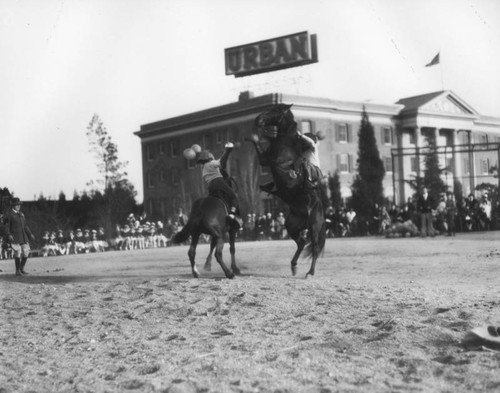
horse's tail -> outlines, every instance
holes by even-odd
[[[316,259],[322,255],[324,251],[325,244],[326,238],[326,225],[324,222],[319,231],[317,241],[315,242],[313,241],[308,243],[304,249],[304,256],[307,258],[311,258]]]
[[[191,236],[193,229],[197,228],[198,222],[197,224],[198,219],[197,218],[202,210],[202,205],[206,198],[201,198],[194,201],[192,205],[190,214],[187,222],[184,226],[181,231],[175,234],[172,238],[172,244],[179,244],[185,242]]]
[[[309,229],[312,241],[308,243],[304,249],[304,256],[309,258],[311,257],[315,260],[323,254],[326,240],[326,223],[324,219],[324,214],[322,202],[319,198],[313,206],[311,210],[311,214],[312,218],[309,218],[309,222],[308,229]],[[320,226],[316,228],[318,221],[321,222]]]

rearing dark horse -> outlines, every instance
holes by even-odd
[[[292,274],[295,275],[297,270],[297,262],[303,250],[312,261],[306,277],[314,275],[316,262],[318,258],[324,249],[326,234],[324,211],[319,188],[311,188],[305,178],[303,167],[303,154],[305,147],[298,136],[297,125],[290,109],[291,105],[277,104],[258,116],[254,122],[260,134],[253,134],[248,140],[253,143],[256,149],[260,165],[270,167],[276,189],[273,193],[282,199],[289,207],[289,212],[285,222],[285,226],[289,235],[297,243],[297,249],[291,261]]]

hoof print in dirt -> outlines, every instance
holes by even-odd
[[[228,331],[224,329],[222,330],[217,331],[210,333],[213,335],[211,336],[220,337],[227,336],[229,335],[233,335],[233,333]]]
[[[182,382],[173,384],[173,385],[169,387],[166,391],[166,393],[197,393],[198,390],[194,384],[190,382],[184,381]]]
[[[148,365],[141,367],[138,371],[139,374],[142,375],[154,374],[155,373],[160,369],[160,366],[156,364],[152,364],[154,365]]]
[[[132,390],[143,388],[145,384],[144,382],[137,379],[133,379],[131,380],[125,381],[120,384],[121,389]]]
[[[452,308],[447,308],[439,307],[434,309],[433,314],[438,314],[446,312],[450,310]]]

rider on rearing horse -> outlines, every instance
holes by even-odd
[[[197,160],[197,163],[202,164],[202,177],[207,185],[208,189],[209,195],[223,199],[229,206],[229,212],[228,217],[242,227],[242,221],[238,214],[238,197],[234,191],[224,179],[223,173],[227,159],[234,146],[232,143],[228,142],[225,146],[225,150],[220,159],[215,160],[213,154],[208,151],[201,151]]]
[[[315,135],[311,133],[302,134],[301,132],[297,130],[297,138],[299,138],[303,147],[302,157],[302,161],[300,169],[302,172],[304,177],[304,181],[303,185],[305,190],[314,189],[318,187],[319,182],[323,176],[320,168],[319,151],[319,138]],[[276,192],[276,188],[274,182],[271,182],[260,186],[261,190],[270,193]],[[290,169],[292,178],[298,176],[297,170]]]
[[[312,188],[316,188],[318,184],[322,177],[322,173],[320,168],[319,151],[319,140],[317,136],[311,133],[302,134],[298,131],[298,136],[307,146],[303,154],[304,161],[305,175],[307,175],[307,184]]]

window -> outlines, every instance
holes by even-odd
[[[165,169],[161,169],[159,173],[159,181],[163,183],[166,181],[166,173]]]
[[[230,131],[226,128],[222,128],[224,129],[218,129],[216,132],[216,143],[218,144],[222,144],[227,142],[230,141]]]
[[[392,172],[393,170],[392,161],[392,157],[384,157],[384,168],[386,172]]]
[[[305,120],[306,121],[301,121],[301,131],[303,134],[312,132],[312,126],[311,121]]]
[[[416,143],[416,131],[414,130],[410,130],[409,135],[409,143],[413,145],[417,144]]]
[[[480,162],[480,168],[481,174],[486,175],[489,173],[489,161],[486,159],[481,159]]]
[[[203,137],[203,146],[202,146],[204,150],[212,150],[212,136],[209,134],[204,134]]]
[[[147,182],[148,188],[154,188],[154,177],[152,173],[150,172],[148,172],[147,175]]]
[[[470,162],[468,158],[464,158],[463,161],[463,173],[466,174],[470,174]]]
[[[242,142],[244,141],[242,140],[239,132],[239,128],[237,126],[233,126],[230,132],[229,136],[231,139],[230,141],[234,143],[239,141]]]
[[[186,160],[187,162],[187,169],[194,169],[196,166],[196,159],[191,159],[193,160]]]
[[[412,172],[417,172],[417,161],[418,163],[417,157],[414,156],[410,158],[410,168]]]
[[[481,134],[483,135],[479,135],[479,143],[486,143],[484,144],[488,143],[488,139],[486,134]]]
[[[389,145],[392,144],[392,131],[391,127],[383,127],[382,130],[382,138],[383,144]]]
[[[165,153],[165,142],[160,142],[159,145],[159,153],[160,155],[164,155]]]
[[[352,157],[348,154],[341,154],[337,155],[337,163],[338,168],[341,173],[347,173],[351,172],[352,164]]]
[[[337,132],[336,134],[337,142],[342,143],[346,143],[349,141],[348,128],[347,124],[338,124],[337,127]]]
[[[154,145],[149,144],[149,145],[146,146],[146,153],[147,159],[148,161],[152,161],[154,158]]]
[[[174,186],[179,184],[180,180],[180,172],[179,168],[172,168],[171,173],[171,182]]]
[[[170,156],[173,158],[179,156],[179,140],[175,139],[177,140],[172,140],[170,143]]]
[[[446,165],[444,169],[449,172],[454,172],[453,167],[453,158],[451,157],[447,157],[446,160]]]

